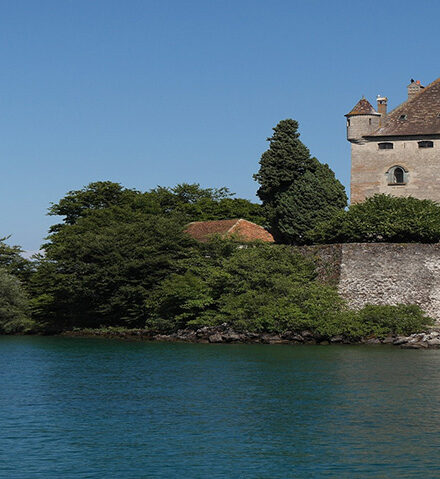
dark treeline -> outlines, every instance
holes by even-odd
[[[129,189],[113,182],[95,182],[79,190],[68,192],[60,201],[49,208],[49,213],[59,220],[51,228],[39,256],[30,261],[24,259],[19,248],[6,245],[4,238],[0,243],[0,333],[30,332],[52,333],[79,328],[124,327],[166,331],[227,323],[237,330],[274,332],[310,330],[325,337],[340,334],[351,338],[392,333],[409,334],[432,322],[415,306],[368,306],[359,312],[350,311],[338,295],[335,286],[318,282],[313,260],[304,257],[291,246],[315,243],[393,241],[439,242],[440,238],[440,208],[436,203],[408,198],[400,199],[379,195],[346,209],[347,198],[344,189],[328,166],[320,163],[299,140],[298,125],[294,120],[284,120],[276,126],[267,151],[262,155],[256,179],[260,185],[258,192],[262,205],[234,197],[227,188],[203,188],[196,184],[184,184],[171,188],[161,187],[145,192]],[[183,231],[190,221],[243,218],[267,227],[277,240],[275,245],[257,243],[242,245],[237,238],[227,239],[213,238],[209,243],[197,243]]]

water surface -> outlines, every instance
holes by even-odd
[[[401,350],[395,347],[337,346],[218,345],[121,342],[114,340],[63,338],[0,337],[0,479],[61,479],[220,478],[278,479],[295,478],[440,478],[439,434],[440,428],[440,350],[421,351]]]

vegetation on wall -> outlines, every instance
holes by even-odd
[[[307,233],[319,223],[330,219],[344,208],[348,202],[343,185],[335,178],[334,174],[327,164],[322,164],[315,158],[311,157],[308,148],[299,140],[298,123],[294,120],[288,119],[280,122],[274,129],[272,137],[268,138],[270,145],[268,150],[261,155],[259,172],[253,176],[260,185],[257,193],[263,204],[264,212],[272,234],[277,242],[287,244],[305,244]]]
[[[316,225],[314,229],[307,233],[307,242],[311,244],[364,242],[379,242],[402,243],[416,242],[423,243],[436,243],[440,241],[440,205],[430,200],[421,200],[411,197],[394,197],[382,194],[378,194],[360,203],[351,205],[347,211],[340,211],[331,218]]]

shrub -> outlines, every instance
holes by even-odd
[[[430,200],[421,200],[411,197],[399,198],[381,194],[372,196],[362,203],[351,205],[347,211],[341,211],[334,215],[332,219],[318,224],[307,236],[307,242],[312,243],[377,242],[389,242],[406,243],[410,242],[435,243],[440,241],[440,205]]]
[[[316,330],[320,334],[325,337],[329,337],[339,335],[352,339],[359,339],[363,337],[372,336],[380,338],[390,335],[408,335],[418,332],[423,331],[426,327],[434,324],[434,320],[426,315],[417,305],[401,305],[390,306],[392,305],[366,305],[360,311],[347,310],[343,310],[334,315],[328,321],[321,321]]]
[[[226,322],[238,330],[277,332],[315,326],[317,318],[325,318],[341,309],[343,304],[335,289],[318,283],[313,263],[288,247],[258,244],[235,250],[226,257],[206,254],[192,261],[193,266],[187,264],[187,269],[180,274],[175,274],[163,281],[153,294],[148,303],[148,308],[151,315],[147,322],[147,327],[173,329],[189,326],[217,325]]]

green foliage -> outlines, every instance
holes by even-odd
[[[291,244],[305,244],[307,233],[319,223],[331,218],[345,207],[347,203],[347,199],[344,188],[341,183],[337,180],[328,165],[322,164],[315,158],[310,157],[310,152],[299,139],[298,123],[290,119],[281,121],[275,128],[273,136],[269,139],[270,147],[262,156],[260,162],[260,171],[253,176],[260,185],[258,195],[262,201],[266,217],[277,242]]]
[[[150,312],[146,325],[150,329],[168,331],[189,327],[214,326],[225,323],[239,331],[282,333],[288,331],[300,332],[307,329],[324,338],[340,335],[350,339],[359,339],[370,335],[380,337],[390,334],[409,334],[423,330],[427,326],[433,324],[433,320],[425,315],[417,306],[367,306],[359,311],[348,310],[334,288],[316,282],[314,265],[302,256],[292,252],[288,247],[257,244],[246,248],[232,250],[227,249],[224,256],[219,255],[219,244],[207,245],[202,255],[180,262],[181,272],[173,273],[161,283],[148,300],[147,308]],[[213,254],[208,253],[210,247],[214,250]]]
[[[46,247],[46,256],[40,260],[38,269],[32,280],[34,298],[32,306],[35,316],[46,329],[59,330],[75,326],[94,327],[104,325],[134,327],[143,326],[146,318],[144,302],[151,290],[175,269],[175,262],[188,254],[193,244],[191,238],[184,234],[180,225],[169,218],[148,216],[125,207],[116,206],[92,211],[76,220],[75,224],[67,225],[50,235]]]
[[[367,335],[406,334],[420,330],[431,321],[418,308],[406,306],[386,307],[369,306],[358,312],[349,311],[333,287],[317,282],[314,263],[287,246],[256,243],[243,245],[233,240],[214,239],[208,243],[195,243],[182,229],[190,221],[234,217],[258,218],[260,207],[247,201],[233,198],[227,189],[204,189],[197,185],[182,184],[174,188],[157,188],[145,193],[125,189],[114,183],[98,181],[81,190],[69,192],[57,205],[52,205],[50,213],[63,216],[63,223],[52,228],[45,247],[45,255],[38,259],[35,272],[29,275],[28,288],[32,295],[31,309],[40,329],[53,332],[75,328],[147,328],[151,330],[172,331],[181,328],[227,323],[237,330],[278,333],[308,329],[325,337],[341,334],[349,338],[359,338]],[[330,221],[322,221],[332,207],[320,208],[314,197],[340,199],[340,189],[328,167],[309,157],[307,149],[295,143],[297,153],[302,159],[288,175],[295,179],[285,190],[295,195],[277,195],[277,212],[286,222],[279,222],[279,230],[287,237],[291,232],[286,225],[304,233],[313,222],[321,221],[313,232],[317,237],[328,235]],[[3,332],[24,331],[32,327],[26,316],[27,301],[16,278],[2,272],[6,289],[14,293],[3,294]],[[414,230],[423,229],[430,234],[437,229],[437,204],[422,202],[428,209],[423,211],[408,198],[409,207],[404,211]],[[21,257],[19,248],[7,246],[0,241],[0,265],[19,276],[28,266]],[[367,222],[367,216],[376,210],[377,224],[392,215],[387,210],[394,199],[383,197],[374,200],[356,221],[347,224],[358,229]],[[339,231],[343,221],[357,213],[355,205],[347,213],[338,211],[334,218],[333,231]],[[287,134],[295,136],[297,125],[287,124]],[[280,131],[274,145],[285,140]],[[326,192],[320,196],[319,189],[321,185]],[[315,206],[308,209],[307,202]],[[295,241],[305,241],[297,236]]]
[[[313,323],[319,318],[324,318],[341,307],[342,303],[334,289],[318,284],[315,280],[314,264],[285,246],[273,247],[269,245],[260,244],[237,249],[222,258],[214,254],[201,256],[182,273],[172,275],[157,288],[149,304],[152,318],[147,321],[147,325],[154,328],[164,327],[171,329],[188,326],[216,325],[226,322],[238,330],[257,331],[278,331],[302,328]]]
[[[9,238],[5,237],[6,238],[0,238],[0,268],[17,277],[24,283],[28,282],[33,270],[32,262],[22,257],[22,249],[18,246],[9,246],[4,242]]]
[[[118,183],[105,181],[91,183],[82,189],[68,192],[57,204],[53,204],[49,209],[49,215],[63,216],[63,223],[67,225],[73,225],[82,217],[89,215],[95,211],[113,207],[127,208],[146,215],[170,217],[181,224],[197,221],[243,218],[261,224],[264,220],[261,206],[244,199],[234,198],[228,188],[203,188],[198,184],[191,184],[183,183],[172,188],[158,187],[144,193],[131,189],[125,189]],[[51,232],[57,232],[63,225],[58,224],[51,227]]]
[[[149,200],[159,205],[160,214],[169,216],[173,216],[187,223],[193,221],[203,221],[242,218],[260,224],[264,224],[264,218],[261,205],[253,203],[246,199],[234,198],[229,189],[224,187],[219,189],[213,188],[202,188],[197,184],[188,184],[184,183],[172,188],[159,187],[144,194]]]
[[[133,202],[135,197],[141,193],[137,191],[123,188],[120,184],[108,181],[101,181],[92,183],[80,190],[69,191],[57,204],[52,204],[49,210],[49,215],[63,216],[64,223],[72,225],[80,218],[95,210],[104,209],[113,206],[121,206],[129,204]]]
[[[0,269],[0,334],[8,334],[28,332],[34,327],[33,323],[29,318],[29,308],[28,299],[18,279],[3,269]]]
[[[399,198],[381,194],[368,198],[365,202],[351,205],[347,211],[341,211],[332,218],[319,224],[307,234],[307,241],[311,243],[379,242],[388,242],[405,243],[409,242],[436,243],[440,241],[440,205],[430,200],[421,200],[411,197]]]
[[[434,324],[434,320],[424,314],[424,313],[417,305],[401,305],[391,306],[367,305],[359,311],[351,311],[345,310],[340,312],[325,322],[321,322],[316,330],[320,334],[325,337],[329,337],[337,335],[342,335],[347,338],[354,339],[359,339],[363,337],[372,336],[380,338],[389,335],[408,335],[422,331],[427,327]]]

